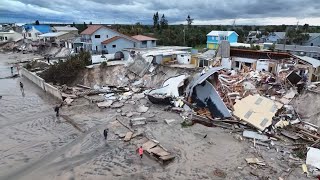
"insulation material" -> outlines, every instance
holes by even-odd
[[[259,95],[249,95],[241,100],[237,100],[235,105],[234,106],[235,111],[233,113],[235,116],[248,123],[260,130],[262,131],[264,130],[272,124],[272,119],[276,112],[284,105]]]
[[[310,165],[319,169],[320,169],[320,149],[310,147],[308,150],[307,154],[306,163],[308,165]]]
[[[222,118],[226,118],[231,117],[231,114],[221,98],[216,90],[210,82],[206,81],[201,84],[196,86],[194,89],[194,94],[192,97],[193,102],[197,102],[198,107],[204,107],[208,108],[211,113],[212,116],[215,117]]]
[[[184,80],[189,77],[185,75],[178,75],[180,76],[173,77],[168,79],[163,83],[162,88],[157,89],[150,91],[149,95],[158,94],[164,95],[168,96],[177,97],[179,96],[179,93],[178,88],[182,86],[184,84]]]

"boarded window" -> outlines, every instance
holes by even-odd
[[[277,109],[278,109],[277,104],[276,106],[275,104],[271,107],[270,112],[275,113],[276,113]]]
[[[100,38],[100,35],[95,35],[95,38]]]
[[[258,98],[255,103],[257,105],[259,105],[262,101],[263,99],[262,98]]]
[[[266,123],[268,123],[268,119],[264,118],[264,120],[263,118],[260,124],[262,127],[265,127]]]
[[[247,112],[244,116],[246,119],[249,119],[253,112],[253,110],[252,112],[251,110]]]

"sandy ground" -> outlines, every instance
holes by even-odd
[[[235,133],[219,128],[212,128],[197,124],[191,127],[185,128],[181,127],[182,118],[176,113],[162,110],[166,107],[152,104],[146,99],[135,100],[135,105],[125,101],[120,113],[111,108],[99,109],[95,104],[91,104],[85,99],[76,99],[71,106],[62,108],[61,114],[68,115],[83,132],[81,132],[61,117],[56,119],[53,111],[53,107],[57,101],[44,93],[27,80],[23,78],[16,79],[0,79],[0,95],[4,95],[0,102],[0,126],[1,130],[0,139],[0,179],[126,179],[269,179],[277,179],[281,177],[285,179],[306,179],[301,170],[301,165],[295,165],[289,158],[288,149],[279,147],[270,149],[262,146],[253,147],[253,143],[248,140],[238,140]],[[120,115],[133,111],[141,104],[149,107],[148,112],[135,117],[145,117],[157,121],[137,128],[138,131],[143,132],[145,136],[156,139],[169,151],[176,155],[175,160],[167,165],[162,165],[149,156],[144,156],[141,161],[136,152],[137,139],[133,139],[129,142],[124,142],[115,135],[115,131],[127,131],[124,127],[114,130],[111,125],[117,116],[123,122],[129,125],[129,118]],[[266,166],[262,167],[250,166],[244,160],[250,157],[255,157],[265,161]],[[0,55],[0,70],[2,74],[10,74],[10,70],[6,64],[8,60],[7,55]],[[107,127],[111,128],[107,141],[103,139],[102,132]],[[25,83],[25,94],[23,97],[18,86],[20,80]],[[164,122],[165,119],[176,119],[170,126]]]

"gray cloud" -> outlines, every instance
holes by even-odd
[[[19,21],[35,19],[42,21],[53,21],[60,22],[73,21],[77,22],[90,21],[97,23],[113,23],[114,21],[118,23],[128,23],[141,22],[145,24],[152,24],[152,15],[157,11],[161,14],[165,14],[170,23],[183,22],[188,14],[197,21],[202,22],[217,20],[222,21],[226,19],[238,19],[277,18],[286,18],[290,17],[297,18],[315,18],[320,17],[320,1],[316,0],[275,0],[271,1],[251,0],[230,0],[226,1],[216,0],[203,0],[199,1],[189,0],[172,0],[168,1],[160,0],[73,0],[57,0],[53,1],[43,0],[0,0],[0,21],[13,20]]]

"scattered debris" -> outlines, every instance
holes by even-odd
[[[144,117],[138,117],[140,118],[135,118],[130,120],[130,125],[131,127],[135,126],[144,125],[146,124],[146,118]]]
[[[216,168],[213,172],[214,175],[221,178],[226,178],[227,176],[227,175],[223,170]]]
[[[149,107],[143,105],[141,106],[140,106],[135,110],[140,113],[144,113],[148,111]]]
[[[258,133],[253,131],[249,131],[245,130],[244,132],[243,130],[243,136],[247,138],[258,139],[258,140],[267,141],[269,140],[268,136],[263,135],[259,134]]]
[[[255,164],[265,166],[266,164],[262,161],[261,161],[257,158],[247,158],[245,159],[248,164]]]
[[[172,123],[176,120],[174,119],[165,119],[166,124],[170,125]]]
[[[133,135],[133,132],[130,131],[129,133],[128,131],[124,139],[125,142],[130,141]]]
[[[99,108],[103,108],[110,107],[112,105],[113,101],[111,100],[106,101],[97,103],[97,105]]]

